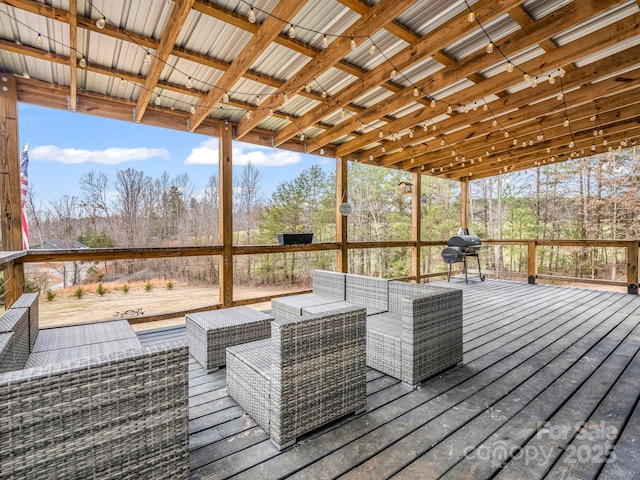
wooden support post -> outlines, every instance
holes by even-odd
[[[223,308],[231,307],[233,303],[233,211],[232,199],[233,195],[232,170],[232,130],[221,123],[220,125],[219,150],[219,242],[223,250],[219,260],[219,298]]]
[[[0,78],[0,154],[2,158],[2,169],[0,173],[0,192],[2,215],[1,223],[2,251],[18,251],[23,250],[21,216],[20,168],[20,151],[18,143],[17,88],[15,77],[1,73]],[[4,272],[5,278],[11,280],[5,299],[5,306],[11,306],[23,292],[24,276],[22,264],[10,264]]]
[[[422,175],[420,170],[416,169],[412,173],[413,190],[412,191],[412,240],[415,244],[412,249],[411,275],[415,278],[415,283],[421,283],[421,229],[422,207],[421,201],[422,189],[421,185]]]
[[[336,241],[341,245],[337,252],[336,263],[336,271],[348,273],[348,217],[342,214],[339,209],[340,205],[348,201],[348,175],[347,160],[340,157],[337,159],[336,178]]]
[[[462,178],[461,183],[461,209],[460,226],[464,229],[469,229],[469,182],[468,178]]]
[[[629,294],[638,294],[638,290],[639,276],[638,271],[639,249],[639,242],[636,240],[627,242],[627,285]]]
[[[537,248],[535,239],[528,241],[528,284],[535,284],[537,275]]]

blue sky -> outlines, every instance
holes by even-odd
[[[29,182],[35,189],[36,200],[46,203],[65,194],[81,197],[82,193],[78,185],[78,179],[88,171],[104,172],[112,181],[117,170],[132,168],[143,171],[156,180],[165,170],[172,176],[184,172],[188,174],[198,193],[202,190],[210,176],[218,173],[217,160],[217,139],[190,133],[113,120],[83,114],[19,104],[19,119],[20,149],[25,142],[30,144]],[[335,159],[259,147],[234,141],[234,165],[243,165],[249,160],[261,171],[263,191],[266,199],[280,181],[291,179],[314,164],[319,164],[331,171],[335,169]]]

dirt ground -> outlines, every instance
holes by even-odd
[[[81,322],[116,319],[124,312],[141,310],[144,315],[158,314],[218,304],[218,288],[186,285],[175,285],[169,290],[165,283],[153,282],[152,290],[146,291],[143,284],[129,284],[130,289],[125,295],[121,285],[116,286],[104,285],[108,292],[101,296],[96,291],[97,285],[83,286],[84,294],[80,299],[74,295],[77,288],[56,291],[55,299],[49,301],[45,294],[41,295],[39,305],[40,326],[55,325],[64,325]],[[281,293],[283,289],[272,289],[235,286],[234,291],[235,299],[256,298]],[[135,330],[144,330],[185,323],[185,317],[181,316],[174,319],[132,325]],[[249,305],[253,308],[261,310],[270,308],[270,301]],[[125,316],[136,317],[132,312]]]

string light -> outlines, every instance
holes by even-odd
[[[430,107],[433,108],[437,107],[436,106],[436,102],[433,98],[430,103]],[[425,126],[426,128],[426,125]]]
[[[87,61],[85,57],[83,57],[85,56],[81,57],[79,61],[79,65],[81,68],[85,68],[87,65]]]
[[[251,119],[251,111],[247,110],[245,115],[246,119]]]
[[[450,114],[452,113],[453,109],[451,105],[449,104],[447,108],[447,113]]]
[[[187,77],[189,78],[187,80],[185,86],[187,89],[191,89],[192,87],[193,86],[191,77]]]
[[[471,23],[475,21],[476,17],[474,12],[472,11],[470,11],[467,17],[468,22]]]
[[[224,103],[228,103],[230,99],[230,98],[227,92],[224,92],[222,99]]]
[[[376,48],[375,44],[372,43],[372,44],[369,49],[369,54],[371,55],[375,54],[376,50]]]
[[[104,28],[106,24],[106,19],[104,16],[96,20],[96,25],[98,29],[104,29]]]
[[[256,94],[255,105],[259,107],[262,102],[260,97],[261,96],[257,95]]]
[[[357,44],[354,38],[352,37],[351,36],[350,45],[351,50],[355,50],[357,48]]]
[[[397,71],[394,67],[390,74],[390,79],[394,79],[397,75]]]
[[[514,66],[512,62],[510,61],[509,60],[506,67],[506,71],[509,73],[513,72],[514,68]]]
[[[156,102],[154,102],[156,106],[160,106],[161,104],[161,99],[159,95],[157,97],[156,95],[155,101]]]
[[[322,44],[323,48],[327,48],[329,44],[327,35],[325,34],[323,38]]]
[[[39,32],[36,38],[36,45],[41,47],[42,45],[43,47],[43,39],[40,33]]]
[[[120,78],[119,82],[119,86],[120,88],[124,88],[125,84],[124,78]]]
[[[144,59],[144,65],[150,65],[151,63],[151,54],[148,52],[146,52]]]
[[[494,45],[491,41],[487,44],[486,51],[489,54],[493,53],[494,49]]]
[[[257,19],[256,16],[255,12],[253,7],[251,7],[247,18],[250,23],[255,23]]]
[[[196,110],[195,106],[193,105],[191,105],[189,110],[191,114],[195,114]]]
[[[295,39],[296,35],[296,30],[294,26],[292,25],[290,25],[290,27],[288,31],[288,36],[293,39]]]
[[[327,98],[327,92],[323,90],[321,94],[322,98]]]
[[[416,87],[414,87],[413,91],[413,95],[414,97],[418,97],[419,95],[419,89]]]

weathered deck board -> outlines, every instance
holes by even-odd
[[[347,417],[301,439],[296,446],[280,453],[272,444],[263,430],[227,395],[224,381],[225,369],[208,374],[192,359],[189,366],[191,478],[338,478],[551,478],[632,478],[640,464],[640,388],[637,381],[640,371],[640,297],[620,293],[498,281],[479,282],[471,277],[468,285],[456,279],[447,286],[464,290],[464,364],[424,383],[421,389],[413,390],[370,368],[367,374],[368,409],[363,415]],[[184,326],[138,333],[143,345],[185,337]],[[600,450],[613,449],[611,464],[591,463]],[[586,423],[592,436],[575,428]],[[501,449],[516,454],[499,457]],[[576,454],[593,453],[587,461]]]

